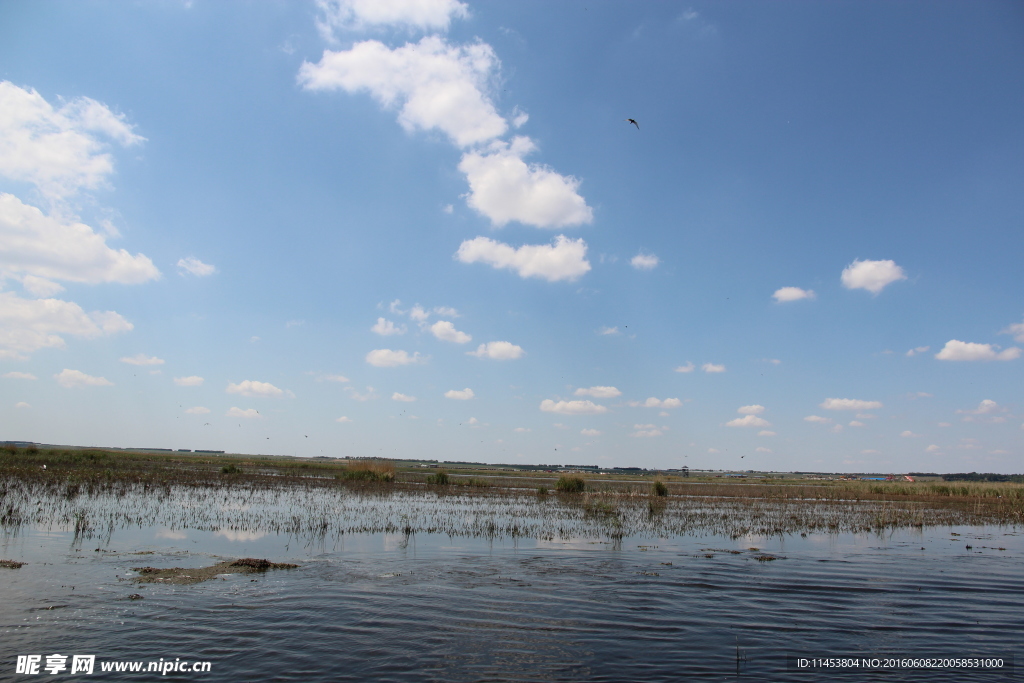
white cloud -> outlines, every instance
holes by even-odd
[[[772,453],[774,452],[770,449],[765,447],[758,447],[754,450],[759,453]]]
[[[1009,334],[1013,335],[1014,340],[1021,343],[1024,343],[1024,322],[1009,325],[1006,329],[1001,332],[1003,334]]]
[[[335,30],[362,30],[369,27],[401,27],[409,29],[446,31],[452,19],[465,18],[469,16],[467,5],[457,0],[317,0],[316,4],[321,13],[317,20],[317,27],[325,38],[332,39]]]
[[[776,432],[768,430],[763,430],[759,432],[758,431],[758,436],[769,437],[778,435],[776,433]]]
[[[430,327],[431,332],[437,339],[454,343],[461,344],[467,343],[472,340],[471,335],[457,330],[451,322],[447,321],[438,321]]]
[[[371,331],[379,335],[384,336],[399,335],[404,334],[407,330],[406,325],[396,326],[393,322],[389,321],[382,317],[379,317],[376,324],[371,327]]]
[[[906,430],[902,432],[901,431],[900,436],[904,438],[917,438],[922,436],[921,434],[917,434],[909,430]]]
[[[461,316],[456,309],[451,307],[441,306],[436,306],[433,310],[436,314],[447,317],[456,318]]]
[[[866,427],[865,423],[856,420],[852,420],[854,421],[849,422],[848,426],[853,427]]]
[[[200,406],[195,407],[191,407],[185,410],[186,414],[200,415],[204,414],[208,414],[211,412],[208,408]]]
[[[232,407],[227,411],[226,416],[233,417],[251,419],[257,419],[262,417],[257,410],[252,408],[243,410],[237,407]]]
[[[57,215],[46,215],[38,208],[25,204],[12,194],[0,193],[0,275],[14,277],[33,276],[26,285],[37,294],[55,293],[60,286],[50,280],[60,280],[93,284],[110,282],[125,284],[135,284],[158,278],[160,274],[149,258],[141,254],[132,255],[124,249],[116,250],[107,246],[104,237],[85,224]],[[0,147],[4,143],[0,135]]]
[[[835,424],[830,430],[834,433],[840,433],[844,430],[843,426],[839,424]]]
[[[338,417],[335,421],[339,423],[349,423],[353,421],[349,418],[345,416]]]
[[[795,301],[805,299],[813,300],[816,296],[814,290],[805,290],[798,287],[793,287],[783,287],[775,291],[772,296],[779,303]]]
[[[63,348],[65,344],[62,334],[91,339],[132,330],[134,326],[114,311],[85,313],[76,303],[55,299],[22,299],[12,292],[0,292],[0,358],[24,359],[26,354],[45,348]]]
[[[596,333],[601,336],[613,335],[617,335],[620,333],[617,327],[612,327],[602,326]]]
[[[718,365],[711,363],[704,363],[700,368],[706,373],[721,373],[726,372],[726,368],[724,364],[722,365]]]
[[[716,454],[721,452],[718,449],[714,448],[710,448],[706,451],[710,454]]]
[[[369,352],[365,358],[367,363],[376,367],[394,367],[418,363],[421,362],[418,351],[410,356],[405,350],[378,349]]]
[[[692,362],[688,362],[686,365],[682,365],[675,368],[674,369],[675,372],[684,373],[691,373],[696,368]]]
[[[827,424],[831,423],[833,421],[829,418],[815,415],[811,415],[803,418],[805,421],[814,423]]]
[[[656,255],[650,254],[639,253],[631,259],[630,263],[633,268],[640,270],[652,270],[659,264],[660,260]]]
[[[639,438],[650,438],[662,436],[663,432],[655,427],[655,425],[634,425],[635,431],[629,435],[632,437]]]
[[[121,362],[137,366],[160,365],[166,363],[163,359],[153,356],[151,357],[141,353],[134,356],[120,358]]]
[[[30,373],[26,373],[17,371],[11,371],[4,374],[3,378],[14,379],[37,380],[36,376]]]
[[[114,384],[103,377],[97,377],[89,375],[77,370],[64,369],[59,373],[54,375],[58,383],[65,388],[74,388],[88,386],[111,386]]]
[[[587,388],[578,388],[573,394],[577,396],[589,396],[593,398],[612,398],[620,396],[622,392],[614,386],[594,386]]]
[[[350,381],[349,378],[342,375],[332,374],[325,375],[317,376],[316,381],[320,382],[325,381],[340,383],[346,383]]]
[[[426,310],[418,304],[416,304],[408,312],[410,319],[420,322],[424,322],[430,317],[430,312]]]
[[[514,432],[519,433],[525,433],[533,431],[529,428],[519,427],[513,429]]]
[[[934,444],[933,444],[926,447],[925,451],[931,453],[937,452],[937,451],[941,450],[939,446]]]
[[[351,93],[367,90],[383,107],[399,109],[398,122],[408,131],[437,129],[448,135],[457,146],[462,147],[483,143],[505,134],[508,128],[506,121],[497,113],[486,91],[500,63],[490,46],[481,42],[460,46],[449,44],[437,35],[422,38],[417,44],[410,43],[392,50],[379,41],[371,40],[356,43],[347,52],[325,50],[319,63],[304,62],[298,73],[298,83],[308,90],[321,91],[341,89]]]
[[[918,354],[925,353],[930,350],[930,346],[920,346],[914,348],[907,351],[905,355],[908,357],[912,357]]]
[[[362,402],[372,400],[377,398],[377,394],[372,386],[366,386],[366,393],[361,394],[352,387],[345,387],[344,390],[353,399]]]
[[[26,409],[31,407],[32,406],[28,403],[23,401],[15,404],[15,408],[18,409]]]
[[[609,410],[604,406],[596,404],[589,400],[560,401],[556,402],[550,399],[544,399],[540,405],[540,411],[569,415],[600,414],[605,413]]]
[[[580,433],[584,436],[598,436],[602,434],[600,430],[588,428],[589,429],[582,429]]]
[[[32,275],[25,275],[20,278],[23,289],[34,296],[41,298],[47,298],[65,290],[64,286],[50,280]]]
[[[179,273],[183,275],[190,274],[199,277],[203,277],[211,275],[215,273],[216,269],[213,265],[205,263],[194,257],[190,256],[179,260],[176,265],[179,269]]]
[[[525,245],[515,248],[510,245],[481,236],[470,240],[463,241],[455,257],[458,261],[468,264],[482,262],[498,269],[512,269],[522,278],[537,277],[552,282],[563,280],[573,281],[589,271],[591,267],[586,258],[587,244],[581,239],[572,240],[560,234],[552,245]]]
[[[457,168],[466,175],[470,188],[467,204],[499,227],[513,221],[542,228],[554,229],[592,223],[593,211],[577,191],[580,183],[575,177],[562,175],[544,166],[528,163],[522,158],[537,149],[529,137],[514,137],[510,144],[498,141],[491,144],[487,152],[473,151],[465,153]]]
[[[841,277],[842,285],[848,289],[865,289],[877,295],[883,288],[892,283],[907,278],[903,270],[891,260],[880,260],[876,261],[855,259],[852,263],[843,270]]]
[[[978,415],[982,415],[1005,410],[998,405],[998,403],[990,399],[984,399],[979,404],[977,408],[972,410],[959,410],[955,411],[959,414]]]
[[[737,418],[727,422],[725,426],[741,428],[757,427],[762,428],[770,427],[772,425],[768,421],[753,414],[748,414],[741,418]]]
[[[416,397],[403,394],[404,393],[394,392],[391,398],[395,401],[404,402],[413,402],[417,400]]]
[[[178,386],[187,387],[196,386],[200,386],[204,383],[204,378],[197,376],[187,376],[185,377],[179,377],[173,378],[173,382]]]
[[[71,196],[81,189],[93,189],[103,186],[107,177],[113,173],[113,161],[100,137],[107,138],[125,146],[131,146],[146,140],[132,131],[132,126],[126,123],[123,115],[116,114],[103,104],[86,97],[74,98],[56,110],[34,89],[26,90],[4,80],[0,88],[0,175],[16,181],[33,183],[45,197],[57,200]]]
[[[1021,350],[1016,347],[1011,347],[1002,351],[997,351],[1000,347],[996,345],[964,342],[957,340],[950,340],[945,344],[944,348],[935,355],[935,359],[950,361],[1007,361],[1017,359],[1021,354]]]
[[[766,409],[764,406],[755,404],[756,405],[752,405],[742,406],[736,410],[737,412],[744,415],[758,415],[763,413]]]
[[[281,397],[285,395],[284,391],[269,383],[250,380],[245,380],[239,383],[229,383],[226,389],[226,393],[237,394],[250,398],[259,397]]]
[[[526,112],[521,110],[518,106],[514,106],[512,114],[512,126],[517,129],[520,128],[528,122],[530,116]]]
[[[467,355],[471,355],[480,358],[487,358],[497,360],[512,360],[520,358],[525,352],[521,347],[506,341],[494,341],[479,345],[476,351],[466,352]]]
[[[883,407],[882,403],[878,401],[869,401],[853,399],[826,398],[820,405],[821,408],[832,410],[855,410],[860,411],[876,409]]]
[[[653,397],[649,397],[643,402],[631,401],[627,404],[633,407],[664,408],[674,408],[682,406],[682,401],[677,398],[667,398],[663,400]]]
[[[472,389],[468,387],[462,390],[449,390],[443,395],[447,398],[457,400],[469,400],[474,398],[475,394]]]

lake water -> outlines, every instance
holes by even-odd
[[[315,533],[260,529],[269,516],[266,499],[220,505],[252,522],[226,527],[158,523],[181,518],[190,495],[185,492],[145,514],[93,522],[29,519],[0,538],[0,558],[27,562],[21,569],[0,569],[0,680],[79,679],[254,681],[728,681],[1012,681],[1010,670],[791,670],[789,657],[1002,658],[1008,666],[1024,640],[1024,542],[1021,530],[1010,527],[937,527],[881,533],[727,534],[692,532],[658,537],[644,532],[616,537],[592,532],[573,538],[414,532]],[[138,584],[132,566],[199,567],[242,556],[300,564],[299,569],[228,575],[196,585]],[[95,654],[97,670],[91,675],[16,674],[17,655]],[[119,673],[99,671],[103,661],[158,661],[210,661],[208,673]],[[112,499],[78,503],[97,511],[135,508]],[[399,505],[392,513],[409,519],[413,507]],[[277,498],[276,516],[294,508]]]

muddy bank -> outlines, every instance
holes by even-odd
[[[285,563],[274,563],[264,559],[244,558],[238,560],[221,562],[208,567],[194,568],[178,568],[135,567],[131,570],[138,572],[140,576],[132,577],[132,581],[139,583],[156,583],[180,585],[189,585],[213,579],[219,575],[230,574],[245,574],[260,573],[273,569],[289,569],[296,568],[300,565]]]

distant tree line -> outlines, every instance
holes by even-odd
[[[944,481],[962,481],[985,482],[1007,482],[1024,483],[1024,475],[1020,474],[1009,475],[990,473],[982,473],[972,472],[970,473],[958,473],[941,475]]]

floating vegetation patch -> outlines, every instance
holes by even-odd
[[[4,568],[17,569],[21,568],[25,563],[11,560],[0,560],[0,568]]]

